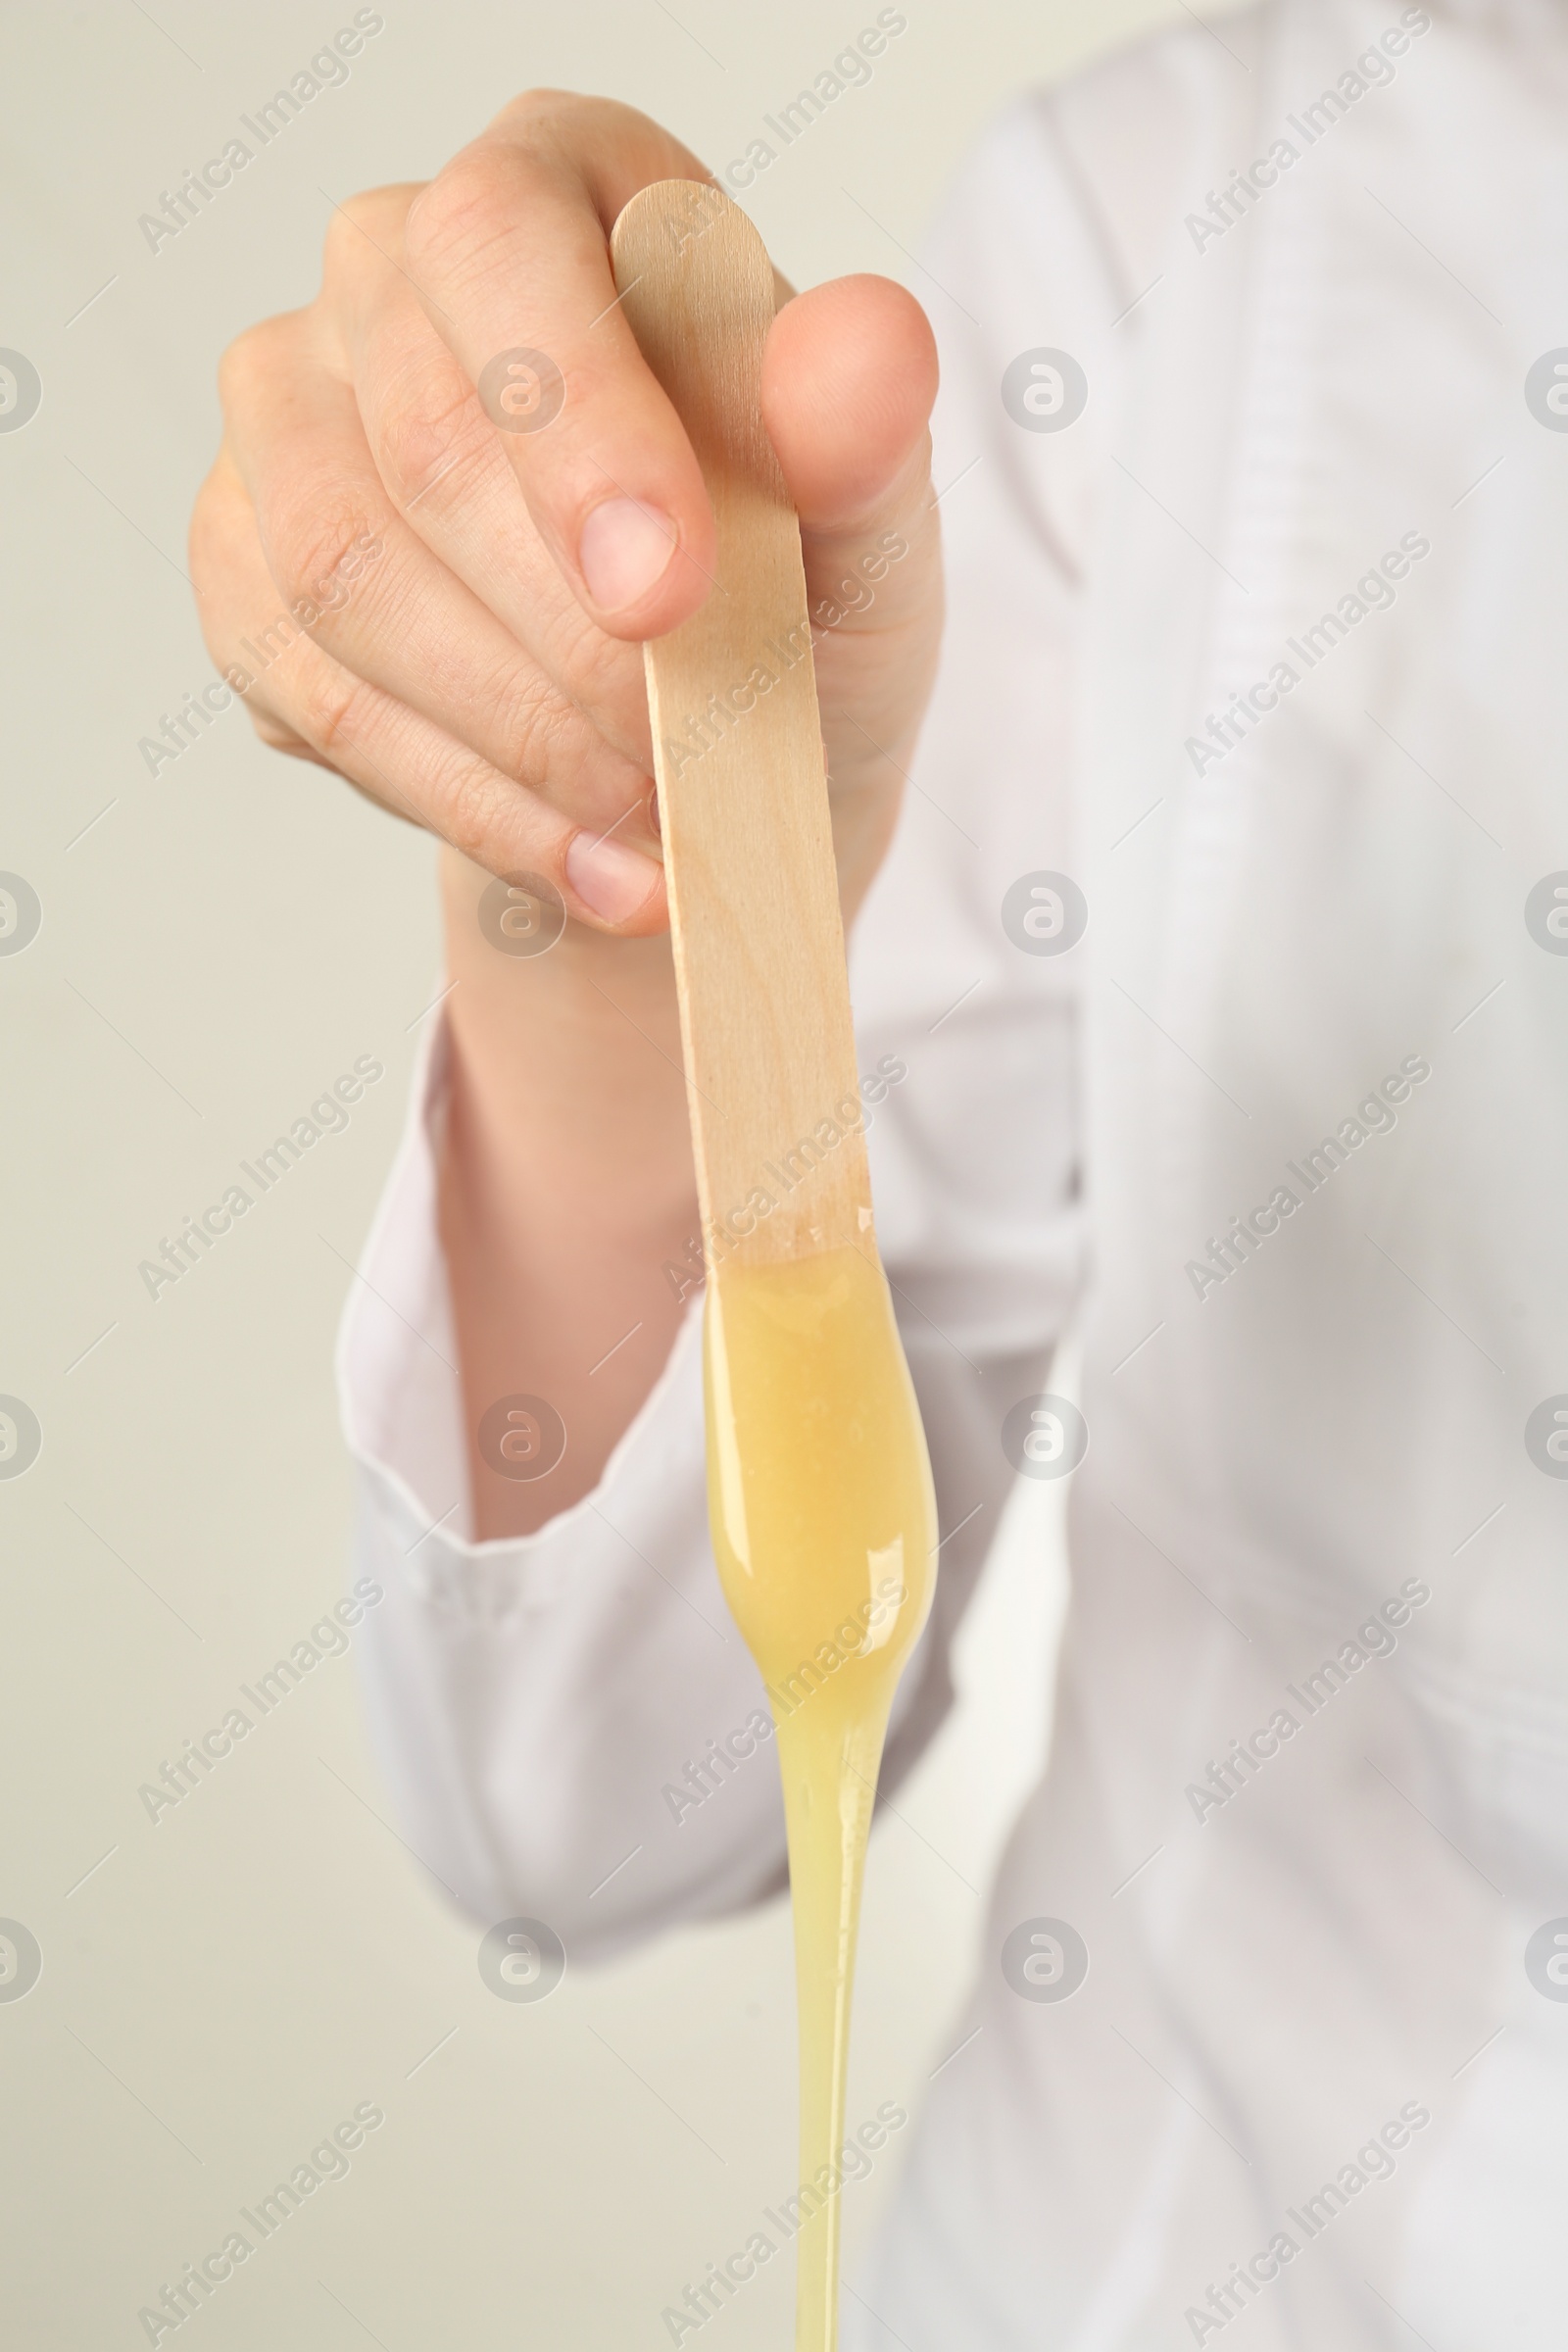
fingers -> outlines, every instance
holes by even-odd
[[[662,869],[655,861],[564,814],[384,687],[357,676],[318,644],[315,628],[281,606],[241,479],[231,462],[221,457],[201,492],[192,525],[191,551],[208,646],[229,681],[242,693],[265,740],[331,766],[371,797],[430,829],[492,873],[538,873],[559,892],[570,914],[594,927],[641,935],[663,929],[668,919]]]
[[[352,231],[333,240],[337,254],[329,254],[326,305],[344,377],[351,379],[365,438],[385,492],[425,545],[504,623],[568,701],[585,710],[615,750],[650,773],[652,754],[640,649],[602,632],[570,590],[530,516],[514,470],[464,369],[435,332],[400,267],[402,216],[392,220],[371,220],[371,245]]]
[[[617,301],[608,251],[608,230],[629,195],[655,178],[709,176],[683,147],[631,110],[540,92],[518,101],[414,200],[404,231],[406,263],[435,328],[482,397],[547,549],[590,615],[611,635],[633,640],[664,633],[695,611],[707,596],[713,560],[713,523],[701,472],[679,419],[642,359]],[[548,410],[549,431],[534,429]]]
[[[689,152],[633,111],[546,92],[519,101],[427,189],[386,188],[334,209],[323,296],[309,312],[251,331],[224,364],[230,447],[205,491],[197,519],[210,643],[239,677],[266,740],[329,765],[494,871],[540,871],[585,922],[640,934],[666,923],[638,641],[679,624],[710,593],[713,519],[686,433],[638,351],[613,291],[608,232],[628,197],[657,177],[712,185]],[[888,280],[860,277],[786,302],[772,327],[762,377],[763,413],[800,513],[839,833],[846,792],[873,855],[891,820],[941,621],[926,419],[937,380],[934,347],[919,306]]]
[[[283,609],[306,621],[318,645],[362,680],[381,688],[598,834],[613,828],[623,846],[658,850],[650,812],[652,779],[606,743],[593,719],[558,690],[506,626],[466,585],[446,568],[392,507],[366,443],[352,387],[313,363],[310,320],[299,314],[271,323],[249,341],[255,360],[231,357],[224,372],[232,454],[252,506],[263,554]],[[570,603],[557,579],[554,599]]]

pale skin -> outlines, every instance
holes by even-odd
[[[441,1233],[452,1284],[478,1537],[524,1534],[588,1491],[662,1367],[684,1308],[662,1267],[684,1257],[698,1222],[640,643],[680,623],[710,595],[712,518],[694,453],[616,308],[608,235],[624,202],[652,180],[710,175],[679,142],[626,107],[547,90],[519,97],[431,182],[369,191],[333,216],[318,300],[241,335],[221,363],[224,440],[192,517],[191,554],[204,633],[219,666],[258,667],[242,650],[303,597],[320,613],[256,675],[244,698],[265,742],[324,766],[440,838],[454,1085],[441,1167]],[[938,367],[924,313],[892,281],[857,275],[780,301],[764,359],[763,416],[801,519],[809,607],[824,627],[814,648],[842,900],[850,923],[886,851],[932,676],[941,625],[941,564],[927,427]],[[498,1478],[478,1456],[472,1434],[488,1401],[520,1391],[550,1398],[569,1432],[565,1458],[538,1484]],[[546,955],[514,959],[484,938],[475,909],[491,875],[542,874],[566,904],[565,932]],[[518,347],[548,353],[564,377],[565,403],[545,430],[498,432],[473,387],[488,359]],[[836,592],[889,530],[909,547],[855,611]]]

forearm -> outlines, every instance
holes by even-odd
[[[665,1265],[686,1260],[698,1216],[668,936],[617,942],[571,923],[548,953],[514,957],[496,950],[479,926],[477,907],[490,878],[451,851],[442,858],[454,1070],[440,1176],[441,1228],[459,1347],[475,1537],[529,1533],[595,1486],[607,1458],[663,1366],[684,1306]],[[559,1466],[538,1480],[501,1477],[478,1449],[477,1426],[490,1403],[513,1393],[545,1397],[565,1424],[566,1450]]]
[[[441,1222],[460,1353],[475,1535],[484,1538],[530,1532],[589,1491],[667,1357],[687,1287],[667,1269],[692,1266],[699,1217],[669,938],[612,939],[572,922],[543,955],[508,956],[484,935],[477,908],[490,877],[451,851],[442,860],[454,1069],[441,1170]],[[867,702],[871,725],[837,730],[834,830],[845,920],[851,922],[887,847],[921,707],[889,695]],[[935,518],[926,501],[923,451],[917,471],[893,511],[906,564],[928,576],[924,595],[886,623],[885,667],[897,676],[927,669],[940,624]],[[517,1393],[548,1398],[566,1428],[566,1454],[538,1481],[500,1477],[477,1442],[478,1423],[494,1399]],[[830,622],[818,640],[824,700],[838,692],[848,648]]]

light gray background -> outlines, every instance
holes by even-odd
[[[38,1463],[0,1489],[1,1914],[26,1923],[45,1954],[36,1989],[0,2009],[4,2340],[28,2350],[144,2343],[136,2313],[363,2100],[384,2107],[385,2127],[190,2322],[207,2347],[656,2346],[662,2310],[794,2182],[793,1997],[786,1909],[682,1935],[536,2007],[503,2004],[479,1981],[476,1926],[450,1914],[387,1826],[347,1659],[326,1662],[174,1811],[149,1822],[136,1790],[330,1607],[345,1572],[349,1490],[330,1386],[333,1329],[393,1143],[437,959],[431,847],[319,772],[263,751],[237,708],[154,780],[136,743],[211,676],[183,569],[186,516],[217,441],[217,356],[246,322],[311,297],[330,201],[379,181],[427,175],[522,86],[597,88],[644,106],[720,166],[877,11],[816,1],[766,12],[716,0],[540,8],[392,0],[346,86],[324,92],[192,225],[154,256],[136,220],[354,16],[352,4],[4,6],[1,339],[40,370],[42,410],[0,443],[6,714],[0,856],[43,900],[40,936],[1,963],[0,1390],[25,1397],[45,1431]],[[851,2119],[893,2097],[912,2108],[952,2046],[994,1852],[1041,1757],[1061,1569],[1051,1487],[1018,1500],[960,1661],[968,1699],[874,1841],[860,1971]],[[775,164],[749,200],[780,265],[801,285],[852,269],[887,271],[941,304],[908,256],[960,151],[1000,101],[1178,13],[1171,0],[916,5],[874,74]],[[179,1286],[150,1300],[136,1266],[362,1054],[388,1076]],[[714,2327],[730,2352],[790,2341],[789,2262],[776,2261]],[[846,2203],[850,2270],[894,2178],[906,2132]]]

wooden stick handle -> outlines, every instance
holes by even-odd
[[[679,179],[645,187],[619,215],[611,244],[616,282],[642,353],[680,416],[701,464],[717,522],[717,564],[706,602],[685,624],[644,647],[698,1178],[710,1262],[732,1251],[761,1263],[845,1245],[872,1248],[869,1189],[799,528],[759,407],[762,347],[774,311],[774,276],[764,246],[744,213],[714,186]]]

